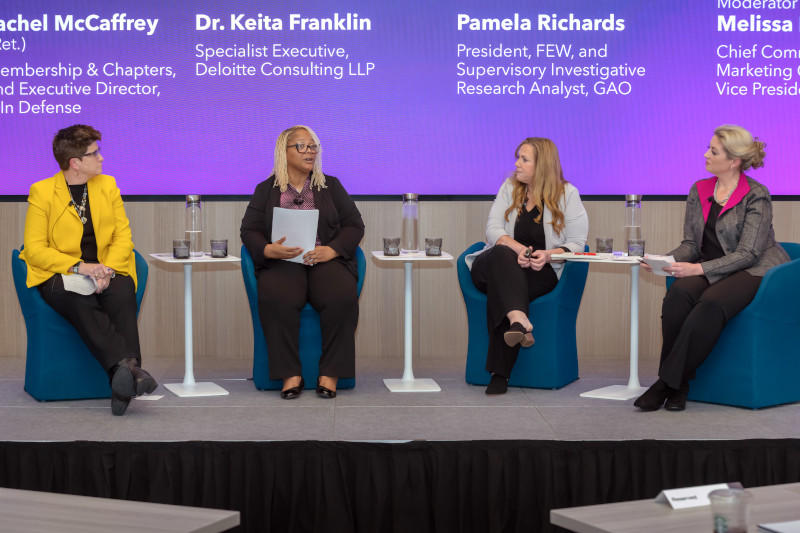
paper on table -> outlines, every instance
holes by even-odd
[[[760,531],[772,533],[800,533],[800,519],[795,521],[781,522],[758,524],[758,530]]]
[[[64,287],[64,290],[83,295],[91,295],[96,291],[97,287],[95,282],[91,277],[79,274],[62,274],[62,278]]]
[[[645,254],[644,258],[644,262],[651,266],[654,274],[664,276],[668,276],[672,275],[663,270],[663,268],[669,266],[675,262],[674,256],[669,256],[650,254]]]
[[[304,253],[311,250],[315,247],[319,213],[317,209],[309,210],[277,208],[273,209],[272,231],[271,240],[274,242],[285,236],[284,246],[292,247],[299,246],[304,252],[293,258],[285,260],[302,264]]]

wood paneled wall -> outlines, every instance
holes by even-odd
[[[400,201],[365,200],[357,202],[368,229],[361,245],[369,262],[360,303],[360,318],[357,336],[357,360],[380,358],[402,359],[403,275],[402,265],[377,265],[368,252],[382,248],[381,237],[400,235]],[[252,324],[238,264],[194,266],[194,348],[197,361],[207,357],[245,359],[252,358]],[[414,266],[414,353],[419,359],[450,358],[462,373],[467,341],[466,314],[453,263]],[[577,324],[580,361],[623,361],[628,357],[630,280],[628,267],[620,265],[592,265]],[[150,262],[149,280],[139,321],[142,349],[145,357],[180,361],[183,356],[183,275],[181,266]],[[26,202],[4,202],[0,203],[1,247],[8,256],[0,265],[0,294],[4,295],[0,315],[0,357],[25,358],[26,330],[14,292],[8,257],[12,249],[22,244]],[[469,244],[484,239],[484,226],[491,202],[487,200],[421,201],[421,236],[442,236],[445,250],[457,257]],[[151,202],[131,201],[126,203],[136,247],[142,254],[171,250],[171,241],[182,236],[184,208],[181,202]],[[665,252],[679,243],[682,229],[683,201],[643,201],[643,231],[648,251]],[[643,272],[640,278],[640,356],[643,363],[653,365],[660,348],[659,314],[664,290],[663,279]],[[213,201],[205,202],[206,246],[210,238],[228,238],[230,253],[239,255],[239,225],[247,203],[243,201]],[[618,249],[623,239],[623,201],[585,201],[590,221],[589,246],[597,236],[612,236]],[[778,240],[800,242],[800,201],[776,201],[773,220]]]

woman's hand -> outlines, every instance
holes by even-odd
[[[701,264],[697,263],[676,262],[671,265],[662,269],[666,272],[677,278],[681,278],[691,276],[698,276],[704,274]]]
[[[313,265],[319,263],[323,263],[331,260],[338,256],[338,253],[332,248],[328,246],[318,246],[306,253],[303,257],[304,264],[309,265]]]
[[[530,248],[524,247],[519,250],[517,259],[518,263],[521,268],[529,268],[531,260],[530,257],[531,253]]]
[[[550,262],[550,250],[536,250],[531,254],[530,261],[530,266],[533,270],[540,271],[546,264]]]
[[[114,270],[100,263],[88,263],[80,262],[78,269],[78,273],[89,277],[96,281],[98,280],[111,278]]]
[[[98,294],[102,293],[103,291],[107,289],[111,280],[110,276],[105,278],[97,278],[95,281],[96,288],[95,293]]]
[[[283,245],[286,239],[285,236],[272,243],[267,244],[264,249],[264,257],[271,259],[290,259],[296,257],[303,251],[301,247],[288,247]]]
[[[640,263],[640,265],[644,271],[648,272],[652,272],[652,266],[649,265],[646,261],[646,259],[643,259]]]

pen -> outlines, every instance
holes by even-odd
[[[574,255],[581,255],[590,256],[594,256],[598,255],[596,253],[586,252],[575,252]]]

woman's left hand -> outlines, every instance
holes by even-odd
[[[303,255],[303,263],[307,265],[312,265],[329,261],[338,256],[337,252],[332,248],[328,246],[317,246],[312,250]]]
[[[662,269],[666,272],[677,278],[680,278],[692,276],[699,276],[704,274],[701,264],[697,263],[676,262],[671,265]]]
[[[540,271],[546,264],[550,262],[550,251],[546,250],[535,250],[532,254],[530,258],[530,266],[533,270]]]
[[[109,286],[111,278],[109,277],[100,277],[95,280],[96,289],[95,292],[96,294],[100,294]]]

